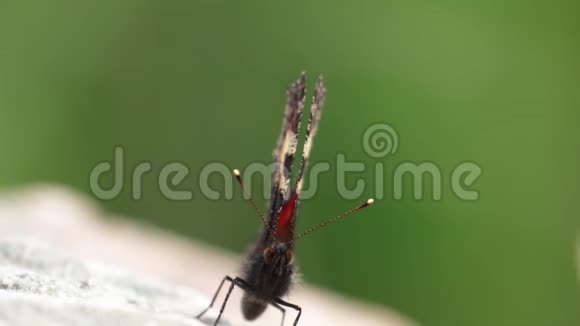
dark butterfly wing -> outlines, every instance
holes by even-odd
[[[300,166],[295,189],[297,196],[297,201],[300,198],[303,185],[305,171],[313,145],[313,141],[317,131],[326,97],[326,89],[324,85],[322,76],[320,75],[316,80],[312,104],[307,128],[305,141],[303,149],[303,154]]]
[[[316,81],[312,104],[303,149],[302,159],[300,165],[299,171],[294,189],[292,189],[289,199],[284,202],[276,223],[275,232],[276,238],[287,243],[291,242],[294,236],[295,223],[298,211],[302,191],[305,172],[313,145],[313,141],[317,131],[326,96],[326,90],[323,81],[322,76],[319,76]]]
[[[272,176],[272,188],[269,211],[268,212],[268,230],[275,230],[278,219],[283,207],[289,198],[289,190],[292,168],[295,157],[302,114],[306,90],[306,74],[302,73],[299,79],[292,84],[287,92],[287,99],[285,112],[281,132],[275,149],[273,155],[274,170]],[[267,234],[264,240],[269,241],[271,234]]]

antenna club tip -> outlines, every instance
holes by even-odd
[[[366,201],[366,205],[371,205],[375,202],[374,198],[371,198]]]
[[[233,171],[232,171],[234,176],[239,177],[240,175],[240,171],[237,169],[233,169]]]

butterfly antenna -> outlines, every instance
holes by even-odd
[[[343,213],[335,217],[321,223],[320,224],[310,228],[293,239],[292,242],[293,242],[315,231],[320,229],[341,219],[347,216],[371,205],[374,203],[374,200],[375,199],[371,198],[362,204]]]
[[[237,181],[240,185],[244,193],[249,200],[249,201],[265,225],[267,225],[267,223],[263,214],[252,199],[251,195],[245,186],[241,177],[240,171],[237,169],[233,169],[233,174]]]

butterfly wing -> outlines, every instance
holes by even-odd
[[[304,143],[303,147],[302,158],[295,186],[292,190],[288,199],[284,200],[274,228],[276,238],[287,243],[291,242],[294,236],[295,223],[298,211],[302,191],[305,172],[313,145],[313,141],[317,131],[326,96],[326,90],[323,81],[322,76],[319,76],[316,81],[312,104]]]
[[[272,187],[271,196],[268,214],[268,226],[267,230],[274,230],[274,232],[267,232],[265,240],[270,242],[277,227],[278,220],[283,208],[289,200],[289,188],[291,177],[292,169],[295,157],[301,120],[305,97],[306,89],[306,74],[302,73],[298,80],[291,85],[287,92],[287,99],[285,113],[279,138],[275,149],[273,155],[274,170],[272,176]]]

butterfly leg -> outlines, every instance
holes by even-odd
[[[228,291],[220,309],[219,315],[218,316],[214,323],[214,326],[217,326],[222,316],[230,296],[235,286],[239,287],[246,291],[250,291],[248,284],[242,279],[238,277],[234,279],[229,276],[225,276],[222,280],[220,284],[211,301],[210,305],[199,314],[197,315],[196,319],[200,319],[210,308],[212,308],[223,286],[226,281],[230,282],[230,287],[229,285]]]
[[[286,310],[278,304],[274,302],[269,303],[282,313],[281,326],[284,326],[285,316]]]
[[[290,303],[287,302],[278,298],[273,301],[281,306],[291,308],[297,311],[298,313],[295,320],[294,321],[293,326],[295,326],[297,325],[302,313],[302,308],[294,304]]]

